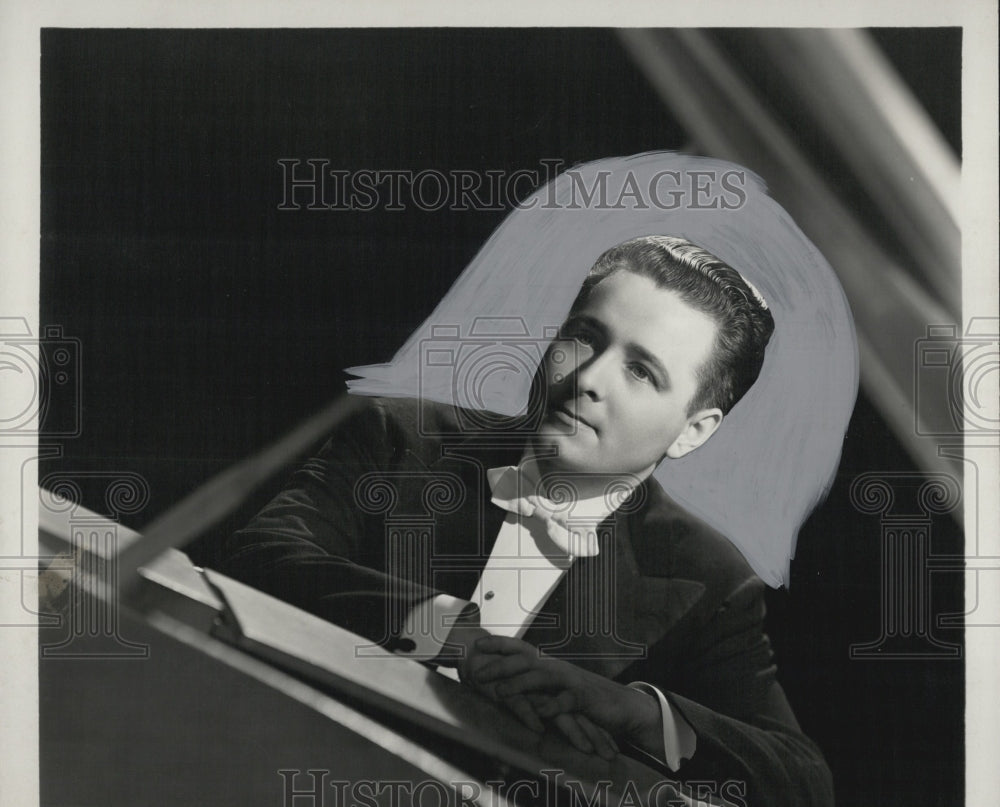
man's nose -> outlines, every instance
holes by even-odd
[[[579,366],[577,373],[577,394],[586,395],[595,400],[603,399],[607,393],[607,388],[610,381],[609,374],[613,368],[613,357],[609,352],[605,351],[592,355]]]

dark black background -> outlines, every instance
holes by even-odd
[[[581,161],[689,145],[687,139],[610,33],[604,30],[79,31],[49,29],[42,33],[42,321],[80,340],[81,436],[61,441],[63,456],[42,471],[140,473],[150,484],[149,504],[124,520],[137,528],[228,465],[273,439],[343,389],[343,367],[386,360],[427,314],[504,216],[504,211],[282,211],[281,158],[324,158],[341,169],[541,170],[541,160]],[[847,648],[879,635],[880,528],[877,516],[858,514],[848,502],[849,484],[863,471],[916,470],[863,393],[846,438],[841,469],[831,495],[801,531],[790,591],[772,593],[770,624],[782,680],[804,728],[823,748],[834,771],[839,804],[957,805],[963,801],[963,664],[959,661],[851,661]],[[960,150],[960,37],[955,29],[877,31],[879,40],[956,150]],[[961,575],[945,573],[934,580],[934,612],[961,610]],[[944,517],[934,525],[934,551],[961,551],[959,529]],[[99,491],[84,482],[84,505],[106,510]],[[718,35],[729,52],[740,53],[740,33]]]

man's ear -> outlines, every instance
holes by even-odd
[[[717,408],[701,410],[690,416],[684,429],[666,451],[666,457],[673,459],[677,459],[686,455],[706,442],[715,432],[721,424],[723,419],[723,412]]]

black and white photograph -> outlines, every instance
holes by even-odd
[[[273,807],[568,807],[986,805],[994,800],[1000,591],[996,4],[970,0],[946,8],[885,2],[820,13],[788,5],[717,3],[673,17],[668,9],[515,4],[513,11],[302,4],[190,5],[2,4],[6,140],[0,335],[0,443],[3,475],[0,628],[4,651],[0,802],[48,807],[233,804]]]

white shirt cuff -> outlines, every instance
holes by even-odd
[[[399,638],[409,642],[402,642],[403,646],[396,648],[395,652],[416,660],[427,661],[437,658],[458,616],[470,605],[468,601],[445,594],[440,594],[417,603],[408,614]]]
[[[678,771],[683,760],[691,758],[696,750],[696,733],[680,712],[671,704],[657,687],[644,682],[631,682],[629,686],[655,696],[660,704],[665,759],[657,759],[655,755],[649,755],[661,764],[665,764],[674,772]]]

